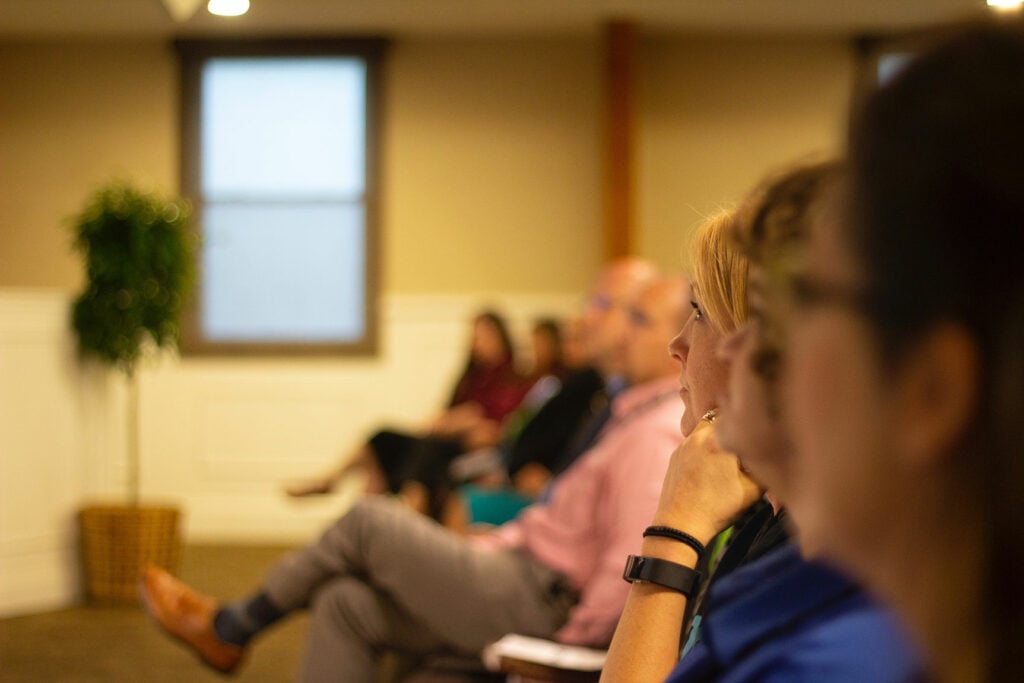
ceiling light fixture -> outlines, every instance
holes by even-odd
[[[998,11],[1011,11],[1020,10],[1024,4],[1024,0],[987,0],[988,6]]]
[[[239,16],[245,14],[248,10],[250,5],[249,0],[209,0],[208,5],[208,11],[212,14],[220,16]]]
[[[203,0],[162,0],[164,6],[169,14],[175,22],[185,22],[193,16]]]

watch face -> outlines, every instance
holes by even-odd
[[[628,555],[623,574],[623,578],[628,582],[632,582],[640,578],[640,574],[645,564],[646,558],[642,556]]]

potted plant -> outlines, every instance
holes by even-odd
[[[189,231],[191,209],[185,201],[145,190],[125,181],[113,181],[96,190],[82,212],[73,220],[74,248],[83,256],[86,275],[85,287],[73,304],[72,319],[80,355],[98,360],[121,371],[128,386],[127,411],[127,505],[90,505],[82,508],[79,516],[86,588],[89,598],[104,600],[135,600],[136,577],[148,562],[172,568],[179,554],[178,509],[171,507],[140,506],[139,401],[138,365],[148,347],[176,348],[180,337],[179,321],[193,273],[193,239]]]

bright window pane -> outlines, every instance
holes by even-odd
[[[364,212],[361,204],[323,203],[303,205],[243,204],[208,205],[203,213],[204,236],[203,251],[202,325],[207,339],[217,342],[352,342],[364,335]]]
[[[365,102],[366,70],[362,60],[344,57],[328,58],[215,58],[204,65],[202,80],[201,142],[202,146],[201,191],[208,200],[231,198],[308,198],[361,199],[364,190]]]
[[[897,75],[913,56],[911,53],[889,53],[881,56],[878,61],[878,80],[879,84],[885,84]]]
[[[368,292],[368,240],[366,168],[372,150],[367,141],[368,89],[379,41],[331,45],[323,41],[307,45],[291,41],[229,46],[230,55],[209,54],[210,45],[198,40],[193,53],[185,44],[186,78],[200,78],[184,89],[199,96],[191,125],[198,135],[187,142],[199,161],[185,181],[197,201],[202,240],[198,315],[189,335],[198,350],[257,350],[272,344],[275,352],[304,353],[320,347],[356,351],[373,350],[373,292]]]

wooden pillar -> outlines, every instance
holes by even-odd
[[[633,164],[634,160],[633,105],[635,66],[635,29],[631,22],[615,21],[608,24],[605,31],[605,96],[606,107],[603,197],[604,253],[606,261],[634,254],[634,193]]]

